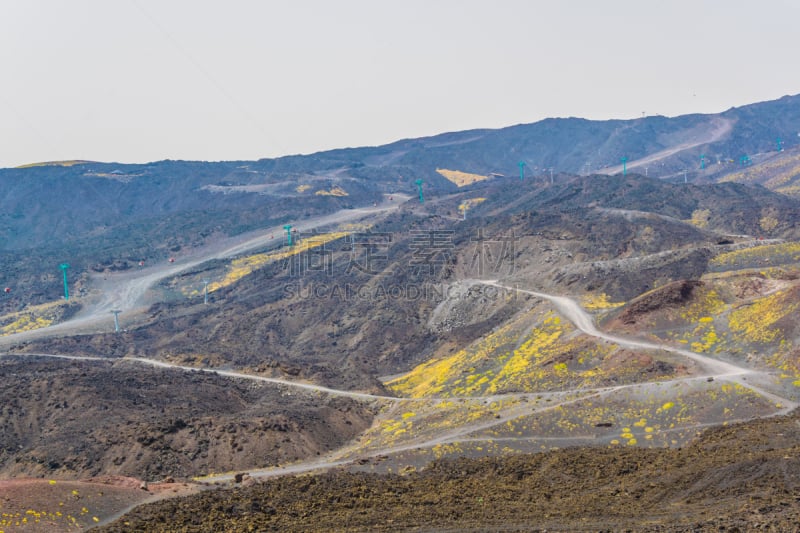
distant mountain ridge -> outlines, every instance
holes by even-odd
[[[428,197],[460,190],[437,169],[518,179],[521,167],[524,179],[543,182],[560,173],[584,175],[621,172],[622,157],[627,159],[627,170],[655,177],[699,183],[732,180],[766,185],[782,192],[800,191],[794,184],[800,170],[790,163],[800,152],[800,94],[771,101],[733,108],[719,114],[598,121],[575,118],[555,118],[498,129],[478,129],[398,141],[382,146],[347,148],[254,161],[208,162],[168,160],[144,164],[126,164],[71,161],[0,170],[0,257],[6,269],[0,282],[22,269],[20,261],[48,263],[68,256],[84,268],[150,257],[164,258],[186,246],[201,244],[214,235],[231,235],[272,224],[377,202],[383,193],[402,191],[416,194],[415,180],[422,178]],[[762,179],[757,171],[762,162],[772,164],[778,157],[788,162]],[[325,194],[337,187],[337,195]]]
[[[681,448],[706,456],[723,430],[732,452],[718,461],[720,482],[705,485],[703,494],[718,501],[720,484],[732,488],[713,516],[743,506],[762,525],[765,505],[791,505],[792,498],[769,500],[756,482],[771,488],[797,442],[796,409],[800,402],[800,196],[791,193],[800,173],[800,146],[790,134],[797,121],[797,96],[713,115],[610,121],[556,119],[495,130],[471,130],[394,143],[247,162],[163,161],[139,165],[68,161],[0,171],[0,289],[1,370],[7,377],[0,440],[0,471],[7,476],[36,476],[45,488],[85,476],[135,476],[148,482],[223,472],[208,481],[247,485],[259,476],[335,467],[363,472],[436,473],[446,485],[473,469],[477,494],[488,497],[480,476],[508,472],[506,488],[523,481],[531,464],[574,460],[572,489],[593,488],[583,478],[612,479],[598,490],[610,500],[652,498],[653,525],[673,524],[697,482],[668,476],[635,490],[623,475],[640,469],[638,448],[663,448],[674,460]],[[174,500],[187,514],[175,527],[221,516],[220,531],[252,516],[272,516],[273,498],[252,493],[216,509],[188,500]],[[334,522],[351,524],[345,514],[362,510],[363,475],[331,487],[354,487],[354,506],[323,494],[319,502],[347,512]],[[334,478],[305,476],[296,480],[301,508],[320,481]],[[528,493],[549,499],[560,480],[543,475]],[[736,473],[729,466],[738,440],[753,445]],[[437,459],[493,456],[485,465]],[[735,422],[760,417],[777,421],[735,427]],[[576,519],[595,520],[576,499]],[[298,230],[298,240],[283,237],[286,222]],[[772,494],[792,495],[791,479]],[[24,509],[50,508],[28,497]],[[546,452],[521,463],[519,453]],[[60,264],[72,265],[62,285]],[[769,458],[775,468],[752,470]],[[473,497],[483,521],[486,507]]]
[[[450,165],[469,172],[499,172],[514,176],[519,162],[524,162],[529,170],[551,168],[558,172],[587,174],[603,168],[618,165],[623,156],[631,162],[662,150],[692,141],[698,144],[696,148],[669,160],[669,168],[676,169],[700,167],[700,154],[706,155],[708,163],[720,159],[727,159],[776,150],[778,138],[784,150],[800,145],[800,94],[771,101],[732,108],[719,114],[692,114],[675,117],[651,116],[639,119],[598,121],[579,118],[550,118],[531,124],[523,124],[497,129],[480,129],[446,133],[425,138],[401,140],[384,146],[335,150],[314,155],[322,158],[326,156],[345,161],[359,160],[368,166],[420,166],[429,171],[438,166]],[[719,124],[729,124],[730,128],[717,138],[710,133]],[[703,134],[708,135],[708,142],[703,142]]]
[[[700,165],[699,154],[704,154],[708,164],[718,160],[775,151],[779,143],[784,150],[800,146],[800,95],[791,95],[776,100],[735,107],[718,114],[692,114],[675,117],[653,116],[627,120],[591,120],[579,118],[549,118],[532,124],[522,124],[496,129],[478,129],[444,133],[428,137],[400,140],[386,145],[336,149],[304,155],[291,155],[255,161],[208,162],[176,161],[169,160],[145,164],[128,164],[69,161],[64,165],[54,162],[27,165],[12,169],[0,169],[0,186],[9,178],[23,176],[20,172],[49,173],[60,170],[63,177],[117,171],[121,176],[147,169],[154,170],[154,177],[163,171],[172,177],[198,173],[220,179],[233,173],[240,181],[243,173],[235,171],[246,167],[253,173],[261,172],[271,175],[324,172],[349,167],[357,177],[375,178],[375,172],[357,172],[362,168],[401,169],[433,178],[434,168],[451,166],[470,172],[516,175],[519,163],[524,161],[528,172],[553,168],[555,172],[586,174],[619,165],[623,156],[632,163],[657,152],[684,144],[696,144],[697,150],[686,149],[664,164],[670,168],[694,168]],[[717,136],[712,133],[721,126],[729,126]]]

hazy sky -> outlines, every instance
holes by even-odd
[[[383,144],[394,140],[473,128],[500,127],[561,115],[600,119],[722,111],[730,107],[800,93],[800,70],[796,66],[800,1],[794,0],[291,0],[175,0],[0,0],[0,167],[68,158],[141,163],[165,158],[206,160],[253,159],[342,147]]]

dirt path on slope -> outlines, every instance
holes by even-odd
[[[626,168],[630,169],[647,165],[666,158],[683,151],[699,146],[716,142],[732,131],[734,120],[718,117],[712,118],[713,127],[706,137],[680,144],[654,153],[639,159],[626,162]],[[596,170],[596,173],[612,175],[617,174],[623,171],[623,165],[616,165]]]
[[[39,338],[76,332],[87,332],[100,325],[106,329],[111,318],[111,310],[122,310],[121,317],[130,316],[141,311],[144,306],[153,302],[147,302],[147,291],[161,280],[191,269],[211,260],[227,259],[255,249],[280,246],[284,229],[278,226],[226,239],[215,244],[198,249],[195,253],[175,263],[169,263],[119,274],[106,275],[104,280],[95,275],[93,281],[100,293],[87,307],[70,320],[47,327],[0,337],[0,346]],[[411,197],[393,192],[379,206],[354,209],[344,209],[332,214],[293,223],[293,227],[303,232],[368,217],[381,215],[395,210]]]
[[[588,335],[621,345],[636,349],[661,350],[678,354],[688,358],[698,363],[708,371],[708,377],[725,379],[739,384],[776,403],[780,410],[775,414],[784,414],[796,408],[799,404],[792,400],[767,391],[747,381],[746,376],[763,377],[766,373],[743,367],[683,349],[673,347],[667,344],[642,341],[605,333],[597,329],[590,315],[583,310],[578,303],[567,297],[551,295],[505,285],[495,281],[482,281],[486,284],[508,290],[514,290],[550,301],[558,310],[580,330]]]
[[[109,358],[60,354],[26,353],[0,353],[0,358],[4,357],[33,358],[37,357],[81,361],[109,362],[116,363],[132,363],[153,366],[158,368],[179,370],[187,372],[205,372],[236,379],[241,379],[263,383],[268,383],[336,396],[346,397],[364,401],[377,401],[400,402],[406,399],[337,389],[309,383],[278,378],[274,378],[221,369],[185,366],[167,362],[137,357]]]

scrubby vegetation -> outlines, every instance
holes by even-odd
[[[794,198],[728,180],[762,183],[775,190],[795,188],[793,154],[765,152],[758,143],[767,122],[748,122],[740,109],[708,117],[599,123],[568,119],[499,130],[478,130],[367,148],[239,163],[160,162],[141,166],[74,162],[0,171],[1,280],[14,288],[0,303],[0,344],[26,360],[2,357],[8,384],[0,413],[0,465],[8,476],[27,475],[54,479],[112,472],[152,480],[172,475],[187,483],[223,482],[228,476],[253,487],[204,494],[139,510],[109,530],[194,530],[454,528],[596,528],[751,526],[781,526],[796,517],[791,470],[797,441],[796,416],[780,417],[800,402],[800,326],[796,317],[800,299],[800,203]],[[666,138],[684,144],[710,132],[727,132],[703,150],[753,150],[755,165],[737,170],[724,164],[695,174],[695,183],[673,183],[671,177],[700,147],[679,150],[660,159],[664,181],[635,175],[516,175],[520,153],[532,153],[531,169],[578,170],[589,153],[615,160],[624,150],[633,160],[664,149]],[[111,514],[84,500],[76,511],[35,505],[3,513],[0,531],[36,520],[84,526]],[[285,247],[281,230],[237,256],[221,254],[245,231],[289,225],[325,228]],[[259,486],[242,472],[270,475],[332,466],[351,472],[279,480]],[[125,290],[140,290],[122,331],[111,332],[109,311]],[[65,321],[83,305],[80,330],[47,336],[34,330]],[[781,116],[781,126],[799,117],[796,98],[763,107]],[[62,302],[57,265],[68,260],[75,302]],[[94,356],[77,362],[34,358],[35,354]],[[415,199],[417,179],[425,181],[425,204]],[[139,368],[142,357],[169,367]],[[357,471],[405,474],[377,478]],[[206,283],[211,298],[199,298]],[[704,516],[700,504],[714,504]]]

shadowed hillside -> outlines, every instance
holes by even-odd
[[[168,161],[133,166],[81,161],[0,170],[0,287],[0,367],[4,377],[0,469],[8,475],[76,481],[79,476],[128,476],[151,482],[174,477],[188,489],[210,488],[201,495],[144,508],[121,520],[131,530],[227,530],[344,527],[372,530],[419,527],[573,529],[761,527],[781,528],[797,517],[792,472],[800,391],[797,303],[800,292],[799,199],[791,194],[800,120],[796,96],[716,114],[615,121],[556,119],[495,130],[473,130],[368,147],[245,162],[216,163]],[[344,471],[256,484],[257,478],[333,469]],[[61,263],[68,263],[69,301],[64,300]],[[105,501],[99,522],[122,510]],[[245,482],[250,487],[227,491],[210,486]],[[769,148],[780,135],[783,151]]]

